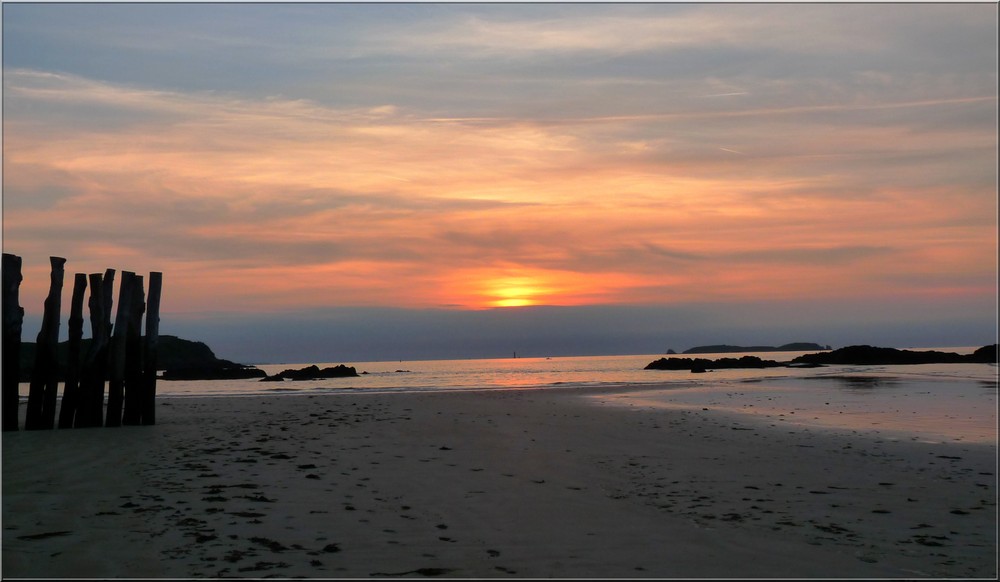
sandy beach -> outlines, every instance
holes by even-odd
[[[855,431],[776,425],[752,416],[698,408],[669,409],[601,404],[599,396],[616,389],[577,388],[453,393],[353,394],[169,399],[159,402],[157,426],[9,433],[3,434],[3,577],[278,577],[345,578],[438,576],[471,578],[590,577],[631,578],[747,577],[752,578],[994,578],[997,574],[996,444],[926,442],[888,439]]]

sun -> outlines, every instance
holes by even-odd
[[[494,301],[493,304],[496,307],[518,307],[534,305],[536,303],[532,300],[527,298],[512,298],[508,299],[502,299]]]
[[[618,289],[635,285],[633,280],[613,274],[603,274],[598,278],[590,274],[534,268],[517,265],[498,265],[494,266],[455,271],[443,286],[451,296],[442,304],[461,305],[475,309],[508,308],[539,306],[559,306],[582,305],[593,303],[606,303],[613,300]]]
[[[493,307],[518,307],[529,306],[538,304],[540,298],[551,292],[537,282],[527,277],[506,277],[491,281],[487,289],[487,296],[491,298],[489,302]]]

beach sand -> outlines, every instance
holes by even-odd
[[[723,577],[994,578],[997,573],[996,445],[892,441],[857,432],[770,425],[758,418],[696,408],[676,410],[598,404],[596,396],[614,388],[449,393],[349,394],[173,399],[159,401],[157,426],[3,433],[3,577],[423,577]]]

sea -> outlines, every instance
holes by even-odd
[[[157,399],[235,396],[295,396],[323,394],[442,392],[567,389],[602,386],[616,389],[591,398],[595,404],[643,409],[648,407],[719,411],[769,423],[856,430],[892,438],[989,443],[997,443],[997,390],[998,370],[996,364],[847,365],[812,368],[719,369],[697,374],[687,371],[645,370],[645,365],[660,358],[738,358],[746,355],[783,362],[810,352],[754,352],[684,355],[653,354],[564,357],[348,362],[312,362],[289,364],[262,364],[257,366],[269,375],[314,364],[322,368],[343,364],[354,367],[360,376],[306,381],[262,382],[258,379],[157,382]],[[980,346],[966,347],[905,348],[970,354]],[[27,396],[28,384],[21,384],[22,399]]]

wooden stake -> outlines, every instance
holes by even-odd
[[[104,319],[104,325],[109,341],[113,330],[111,318],[113,306],[113,292],[116,270],[111,268],[107,268],[104,275],[103,282],[103,292],[102,296]]]
[[[22,258],[12,254],[2,253],[2,319],[3,323],[2,348],[2,431],[16,431],[19,427],[18,409],[19,405],[20,357],[21,339],[24,309],[19,305],[19,287],[22,280],[21,268]]]
[[[72,295],[70,316],[68,322],[68,337],[66,371],[63,390],[63,395],[59,413],[58,428],[72,428],[80,404],[80,355],[83,330],[83,301],[87,286],[87,275],[82,273],[76,273],[74,280],[74,286]]]
[[[132,294],[132,300],[126,335],[125,381],[123,425],[137,425],[141,424],[142,409],[145,401],[143,374],[142,323],[142,317],[145,310],[145,297],[142,276],[137,275],[133,276]]]
[[[142,414],[142,425],[155,425],[155,410],[156,382],[158,369],[158,345],[159,309],[162,281],[162,272],[151,272],[149,280],[149,292],[146,316],[146,332],[143,379],[145,384]]]
[[[122,275],[119,291],[117,312],[113,327],[109,356],[109,380],[107,409],[105,423],[105,427],[116,427],[121,425],[124,394],[124,382],[127,332],[133,295],[132,286],[135,274],[126,270]]]
[[[63,285],[65,258],[57,257],[50,257],[51,271],[49,293],[44,303],[43,321],[36,343],[36,360],[30,384],[25,429],[29,430],[52,429],[55,421],[56,395],[58,390],[57,357],[58,332],[61,307],[61,293]]]
[[[107,372],[109,339],[104,306],[105,297],[102,274],[90,274],[90,295],[89,304],[92,339],[82,367],[81,378],[80,402],[74,424],[76,428],[87,427],[98,427],[103,425],[104,387]]]

